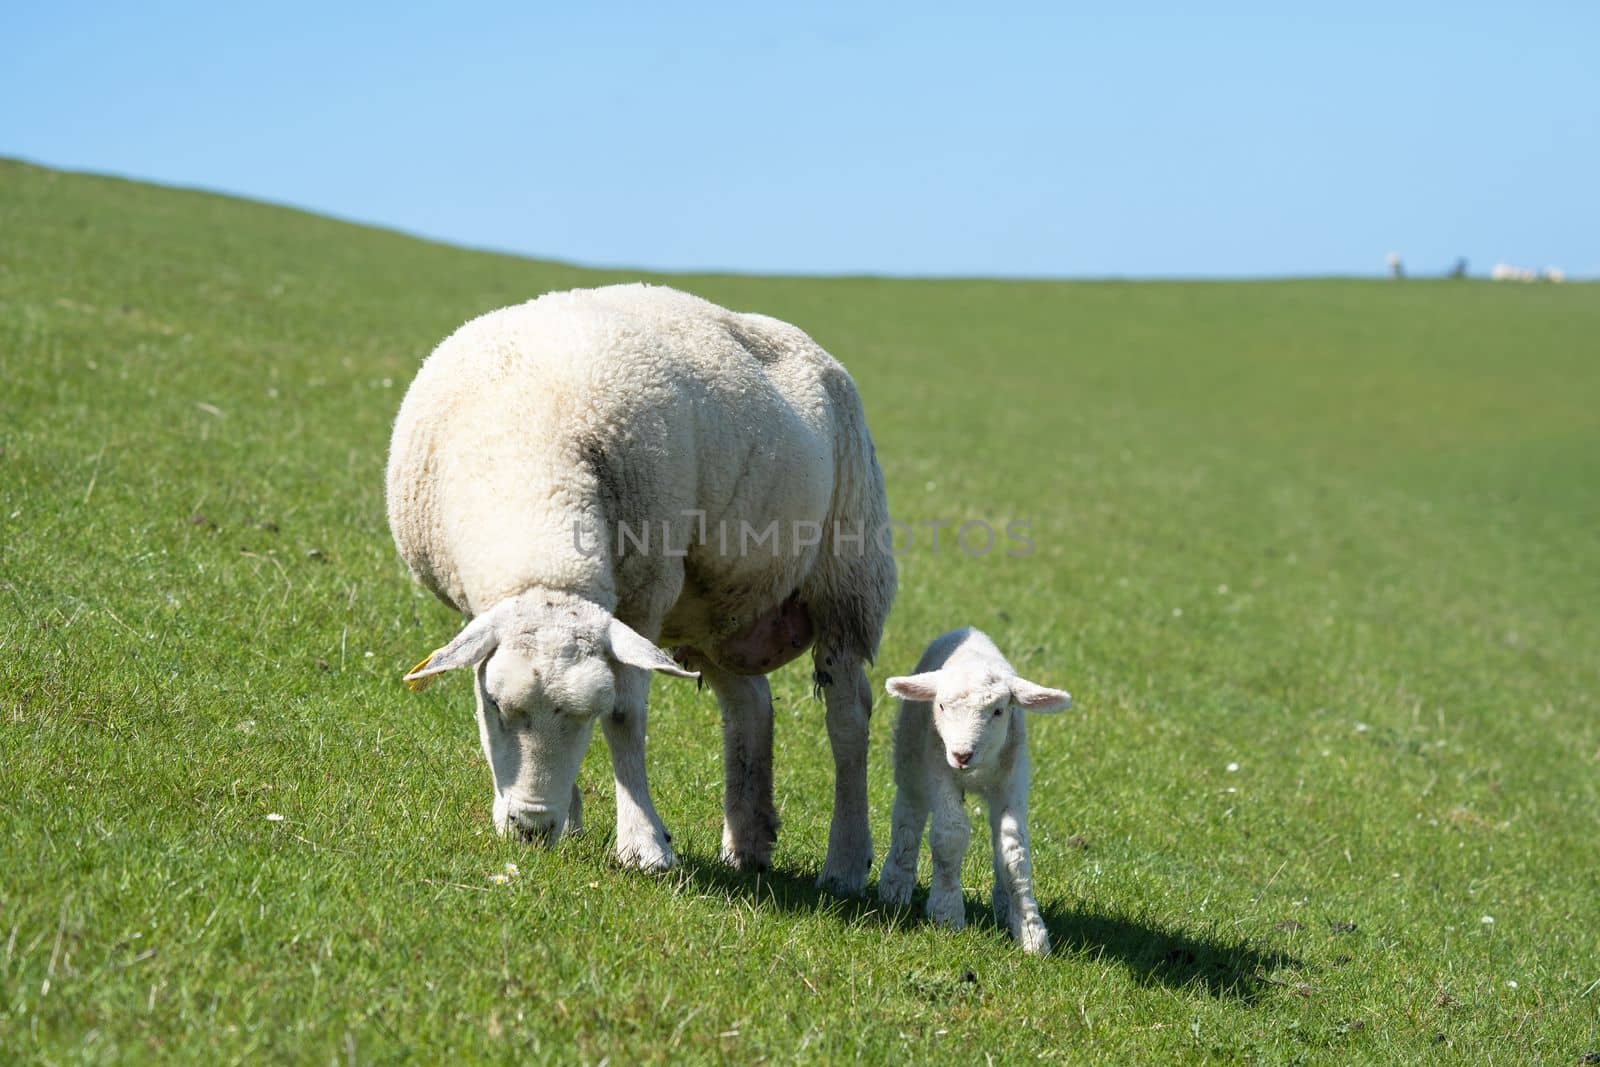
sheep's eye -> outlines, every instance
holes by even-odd
[[[993,717],[997,718],[1001,716],[1005,709],[1004,706],[1000,706],[993,709]]]

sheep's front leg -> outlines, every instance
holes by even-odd
[[[646,699],[650,678],[648,672],[635,668],[622,668],[617,671],[618,689],[615,711],[602,717],[603,730],[610,750],[616,786],[617,828],[616,855],[622,865],[649,871],[664,871],[676,866],[677,858],[671,846],[671,837],[658,817],[650,797],[645,767]]]
[[[583,833],[583,801],[581,791],[577,783],[574,783],[572,790],[568,818],[564,832],[565,836],[577,836]]]
[[[932,822],[930,841],[932,876],[927,908],[927,916],[936,923],[958,929],[965,927],[965,916],[960,877],[962,864],[970,840],[971,826],[965,811],[961,791],[948,776],[941,776],[932,789]]]
[[[992,810],[991,819],[994,832],[997,879],[995,893],[999,896],[1001,867],[1008,884],[1008,926],[1012,935],[1026,952],[1039,955],[1048,954],[1051,946],[1048,933],[1034,894],[1025,802],[1014,800],[1006,804],[996,804]]]
[[[860,657],[819,648],[815,654],[816,680],[826,703],[826,725],[836,770],[834,805],[826,858],[817,883],[818,887],[841,896],[858,896],[863,892],[874,855],[868,818],[866,773],[871,691]]]
[[[780,821],[774,807],[772,769],[773,713],[769,684],[765,676],[736,675],[704,662],[696,662],[718,698],[723,724],[725,787],[722,859],[736,869],[749,871],[769,869]]]

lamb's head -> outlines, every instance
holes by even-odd
[[[655,645],[599,607],[578,597],[534,591],[501,602],[474,619],[452,641],[404,676],[409,687],[419,690],[437,674],[460,667],[474,669],[479,732],[495,785],[494,820],[497,831],[545,844],[554,843],[566,826],[574,785],[597,718],[616,710],[620,672],[636,668],[695,678]]]
[[[1003,749],[1011,726],[1011,717],[1024,711],[1047,713],[1061,711],[1071,706],[1071,698],[1066,692],[1041,686],[1004,671],[968,664],[887,680],[888,693],[906,700],[929,702],[934,728],[943,745],[946,762],[957,771],[977,772],[993,764]]]

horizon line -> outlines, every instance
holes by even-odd
[[[1488,272],[1454,277],[1447,273],[1415,273],[1396,278],[1379,271],[1368,274],[1346,273],[1265,273],[1071,274],[926,272],[915,273],[863,270],[772,270],[719,267],[653,267],[577,260],[487,245],[474,244],[293,202],[209,186],[169,181],[125,172],[64,166],[0,152],[0,163],[11,163],[60,174],[83,176],[216,197],[287,211],[458,250],[590,272],[676,278],[699,277],[771,280],[922,282],[1033,284],[1220,284],[1325,281],[1401,283],[1410,282],[1495,282]],[[1600,281],[1600,274],[1566,274],[1561,284],[1592,284]],[[1529,284],[1553,284],[1541,276]]]

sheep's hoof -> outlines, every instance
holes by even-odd
[[[735,871],[750,873],[766,871],[771,868],[771,855],[778,836],[779,822],[777,814],[767,805],[751,813],[745,813],[741,818],[736,812],[734,822],[730,824],[725,818],[720,859]]]
[[[836,896],[851,898],[859,898],[865,894],[866,871],[861,872],[859,876],[851,874],[834,874],[825,869],[816,882],[817,888]]]
[[[825,864],[816,884],[818,888],[841,897],[858,898],[865,894],[866,884],[872,861],[871,849],[869,844],[866,849],[851,862],[839,862],[832,855]]]
[[[880,875],[878,886],[878,894],[880,901],[887,905],[898,908],[909,906],[915,886],[915,877],[902,870],[884,870]]]
[[[743,873],[758,873],[770,870],[772,865],[769,852],[757,850],[743,851],[725,846],[720,855],[722,862],[734,870]]]
[[[964,903],[959,894],[955,894],[952,899],[946,896],[930,896],[927,911],[927,915],[930,921],[953,930],[960,930],[965,928],[966,923]]]
[[[654,841],[646,841],[630,846],[624,846],[619,843],[617,850],[617,861],[622,867],[652,873],[659,873],[671,870],[677,866],[678,860],[669,843]]]
[[[852,844],[843,844],[831,836],[827,856],[816,884],[818,888],[841,897],[857,898],[864,895],[867,881],[874,857],[869,834]]]

